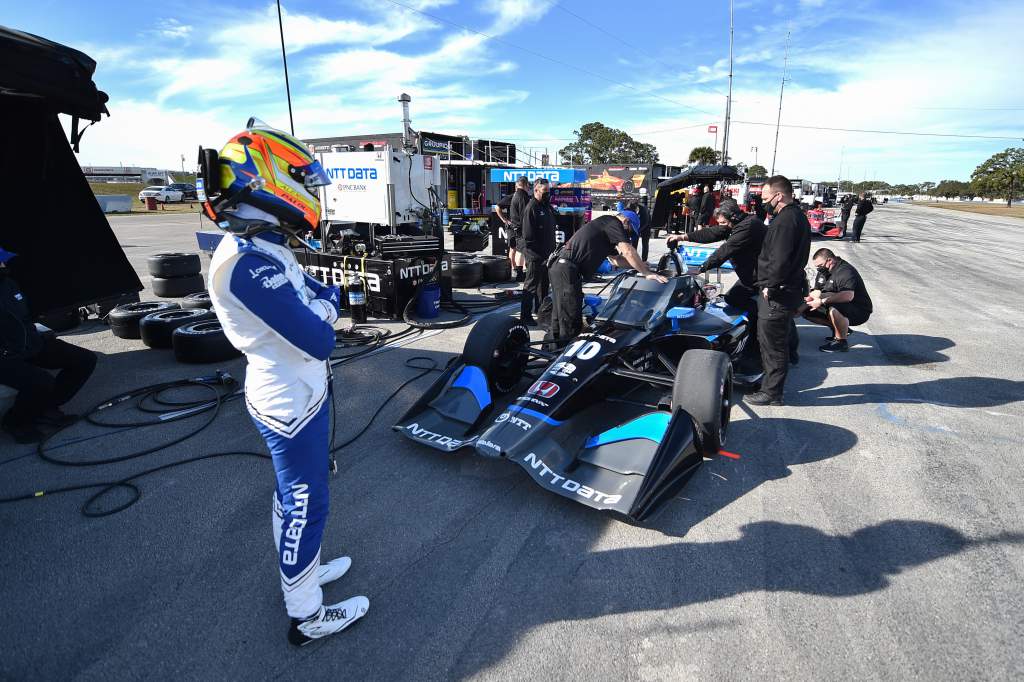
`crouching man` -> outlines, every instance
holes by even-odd
[[[817,287],[811,291],[800,311],[808,321],[832,328],[833,333],[819,349],[824,352],[847,352],[850,327],[863,324],[868,320],[873,310],[873,305],[859,272],[851,265],[825,247],[814,253],[812,260],[818,272],[816,280]]]

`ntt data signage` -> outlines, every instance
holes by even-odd
[[[515,182],[519,177],[524,176],[531,182],[539,178],[544,178],[551,182],[566,183],[579,183],[587,180],[586,171],[581,169],[561,168],[513,168],[509,169],[490,169],[490,183],[508,183]]]

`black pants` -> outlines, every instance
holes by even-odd
[[[551,336],[560,348],[582,331],[583,280],[576,265],[560,257],[550,269],[550,276],[552,299]]]
[[[859,242],[861,238],[861,234],[866,221],[866,216],[858,216],[854,218],[853,227],[853,231],[852,238],[854,242]]]
[[[744,366],[742,369],[753,373],[761,367],[760,346],[758,341],[757,326],[758,315],[757,292],[754,288],[749,287],[737,281],[724,295],[724,299],[729,305],[744,310],[748,317],[748,341],[743,352],[742,361]]]
[[[783,394],[785,380],[788,372],[790,352],[793,347],[795,328],[793,314],[802,303],[802,297],[799,293],[785,292],[775,292],[769,301],[759,294],[757,299],[758,309],[757,331],[764,374],[761,385],[761,390],[770,395],[781,398]]]
[[[6,385],[19,391],[14,403],[4,419],[5,423],[16,425],[28,425],[46,410],[65,404],[79,391],[92,374],[96,364],[96,354],[53,337],[45,340],[39,353],[27,359],[12,359],[0,358],[0,384]],[[56,376],[51,375],[46,369],[59,370]]]
[[[532,317],[533,309],[539,309],[541,301],[548,295],[549,288],[548,271],[544,260],[527,259],[526,264],[526,271],[524,281],[521,308],[521,320],[525,321]]]
[[[641,233],[640,238],[641,252],[640,250],[641,259],[646,263],[649,252],[649,246],[651,235],[649,228],[648,230]]]
[[[844,230],[848,227],[849,220],[851,213],[848,211],[843,211],[841,214],[841,224]]]

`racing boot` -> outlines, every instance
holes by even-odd
[[[287,640],[292,644],[298,646],[303,646],[313,641],[341,631],[345,629],[368,612],[369,600],[363,596],[357,596],[336,604],[328,606],[322,605],[316,613],[305,619],[292,618]]]
[[[335,559],[325,564],[321,564],[318,569],[318,580],[320,587],[341,578],[349,569],[352,563],[351,558],[342,556]]]

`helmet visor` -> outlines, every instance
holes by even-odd
[[[324,170],[319,161],[315,161],[302,168],[296,169],[296,173],[300,176],[295,179],[301,181],[307,190],[312,191],[317,187],[328,185],[330,184],[330,178]]]

